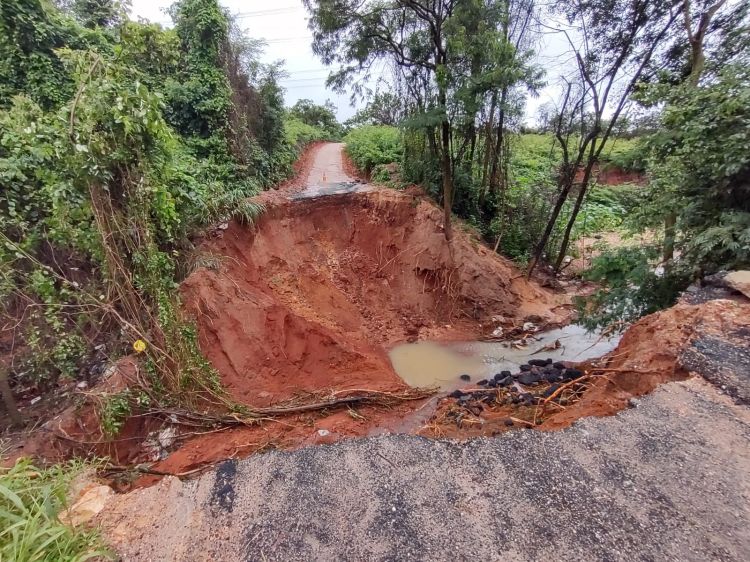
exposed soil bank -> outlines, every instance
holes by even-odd
[[[368,186],[367,190],[336,194],[336,183],[351,176],[341,169],[341,147],[324,144],[310,150],[299,173],[308,179],[291,182],[283,190],[267,192],[257,198],[267,209],[253,228],[230,222],[213,230],[200,245],[204,266],[194,271],[181,286],[186,310],[197,321],[202,349],[218,371],[223,383],[235,401],[258,408],[294,400],[301,402],[345,388],[392,392],[407,388],[392,368],[387,353],[397,343],[420,341],[474,340],[498,327],[521,329],[525,321],[550,327],[569,320],[568,298],[529,281],[509,262],[488,249],[458,224],[450,247],[443,238],[441,210],[414,190],[402,193]],[[404,402],[393,407],[371,406],[290,415],[250,427],[212,429],[165,426],[180,435],[154,453],[152,432],[165,427],[162,420],[132,417],[115,443],[102,439],[95,407],[110,393],[127,387],[136,376],[136,363],[122,364],[119,374],[86,394],[85,408],[72,409],[46,425],[38,440],[22,452],[57,458],[74,449],[110,455],[121,464],[163,459],[151,468],[167,473],[184,474],[209,463],[270,448],[289,448],[387,432],[420,432],[425,435],[462,438],[504,431],[519,424],[507,425],[508,418],[540,422],[539,429],[564,428],[581,417],[610,415],[627,407],[632,397],[651,392],[657,385],[707,371],[689,366],[683,357],[701,341],[700,356],[691,355],[690,366],[721,359],[717,352],[739,344],[723,342],[729,333],[750,339],[750,303],[743,298],[683,304],[642,320],[626,333],[616,351],[585,367],[601,369],[572,400],[542,413],[521,403],[471,407],[472,423],[463,424],[443,415],[457,403],[451,398]],[[716,377],[727,381],[727,374],[719,368]]]
[[[361,387],[386,389],[401,385],[387,359],[386,348],[397,342],[427,338],[477,337],[498,315],[511,323],[535,314],[548,323],[564,320],[563,298],[526,281],[512,264],[492,253],[467,234],[459,233],[449,249],[440,227],[440,210],[423,199],[384,190],[270,205],[254,230],[234,223],[203,244],[203,251],[218,258],[221,264],[216,270],[200,268],[183,283],[182,292],[186,306],[198,323],[202,348],[235,399],[254,406],[290,398],[293,394],[324,389]]]

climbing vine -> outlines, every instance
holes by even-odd
[[[227,403],[217,376],[198,348],[196,329],[182,316],[177,287],[193,249],[192,238],[205,226],[234,217],[252,222],[263,209],[246,198],[291,170],[289,154],[300,147],[287,141],[276,71],[252,60],[252,50],[232,45],[243,37],[230,37],[230,20],[215,0],[181,0],[171,7],[175,30],[114,17],[85,22],[38,0],[7,0],[0,9],[0,119],[0,309],[6,321],[0,340],[2,357],[9,365],[11,379],[51,389],[60,377],[75,379],[90,375],[106,360],[137,351],[143,359],[139,381],[151,400],[186,405]],[[231,52],[242,53],[242,65],[229,65]],[[270,153],[283,146],[281,160]],[[130,411],[120,403],[116,411]]]

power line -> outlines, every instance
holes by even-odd
[[[281,7],[272,9],[243,12],[236,13],[230,17],[237,19],[243,19],[251,17],[264,17],[268,16],[281,15],[286,13],[295,12],[302,8],[299,6],[289,6],[285,7]],[[164,25],[174,23],[170,20],[158,20],[151,23],[155,23]]]
[[[276,38],[272,39],[260,38],[262,40],[266,43],[277,43],[294,41],[299,40],[303,40],[312,39],[312,36],[308,35],[304,36],[289,37],[281,38]]]
[[[238,18],[272,15],[280,14],[297,11],[302,7],[298,6],[289,6],[287,7],[282,7],[264,10],[251,11],[245,12],[239,12],[233,15]]]

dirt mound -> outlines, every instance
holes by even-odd
[[[536,315],[548,322],[562,321],[565,311],[551,312],[565,300],[525,280],[513,265],[490,251],[469,234],[459,229],[450,247],[443,238],[440,209],[423,199],[385,190],[272,203],[253,230],[235,223],[202,244],[202,251],[216,267],[197,269],[181,286],[185,304],[198,323],[202,349],[221,374],[222,380],[236,399],[250,405],[264,405],[289,398],[294,394],[334,387],[388,389],[403,385],[392,369],[385,350],[395,343],[420,338],[475,337],[492,324],[492,317],[502,316],[508,322]]]

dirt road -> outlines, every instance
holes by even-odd
[[[551,433],[517,431],[492,439],[478,439],[460,443],[399,435],[348,441],[289,452],[272,452],[239,461],[228,461],[198,480],[182,483],[175,479],[116,498],[103,519],[106,534],[126,561],[267,560],[676,560],[750,560],[750,447],[750,417],[746,408],[736,405],[700,379],[665,385],[635,407],[614,417],[582,420],[567,430]]]

